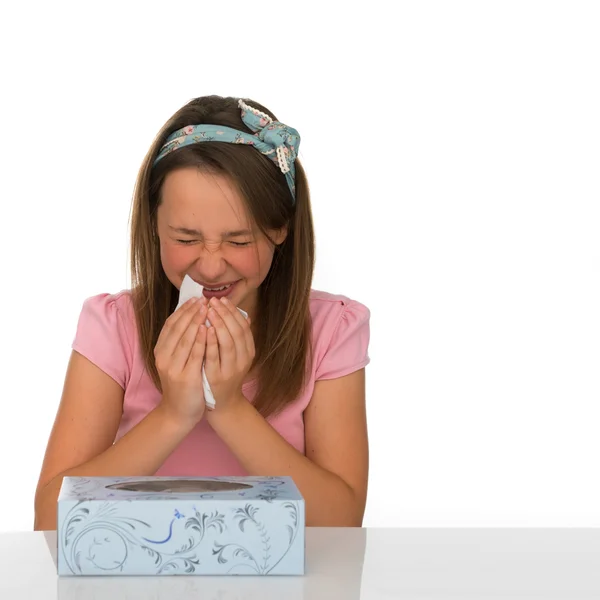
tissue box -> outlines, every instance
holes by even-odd
[[[154,477],[65,477],[58,497],[57,558],[59,576],[108,575],[304,575],[305,559],[305,502],[291,477]]]

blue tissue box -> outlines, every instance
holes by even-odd
[[[305,573],[305,502],[291,477],[155,477],[65,477],[58,497],[57,550],[58,576],[105,575],[300,575]]]

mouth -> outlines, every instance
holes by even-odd
[[[217,297],[218,298],[229,296],[233,291],[239,281],[240,280],[224,286],[210,288],[205,286],[203,289],[203,295],[207,298]]]

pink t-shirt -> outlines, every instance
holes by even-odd
[[[80,315],[72,348],[87,358],[115,380],[125,391],[122,417],[115,441],[124,435],[158,405],[162,396],[145,369],[140,350],[130,291],[124,290],[116,294],[100,294],[86,299]],[[344,296],[311,290],[310,307],[313,323],[314,360],[311,375],[307,385],[298,398],[277,415],[268,418],[268,422],[298,451],[305,453],[303,413],[311,398],[315,381],[340,377],[365,367],[370,361],[368,354],[370,311],[365,305]],[[205,418],[186,436],[155,474],[159,476],[224,476],[247,475],[240,463],[208,423]],[[250,402],[256,393],[256,380],[243,385],[243,393]]]

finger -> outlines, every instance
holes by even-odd
[[[193,311],[197,308],[198,298],[191,298],[175,311],[167,318],[158,338],[156,346],[157,349],[161,347],[168,335],[179,321],[184,317],[190,314],[193,315]]]
[[[187,362],[185,368],[186,371],[195,372],[200,372],[205,355],[207,340],[207,327],[202,323],[200,325]]]
[[[249,317],[246,321],[244,331],[244,338],[247,351],[249,356],[253,361],[256,352],[254,339],[251,328],[251,321]]]
[[[220,372],[221,367],[220,362],[219,351],[216,333],[214,326],[207,328],[207,336],[205,356],[207,375],[209,370],[213,372]]]
[[[227,328],[233,340],[243,335],[243,330],[242,328],[245,320],[235,306],[224,298],[213,302],[212,307],[215,309]]]
[[[254,341],[250,327],[250,323],[249,319],[245,318],[237,307],[226,298],[222,298],[222,303],[232,315],[239,328],[239,333],[234,335],[235,341],[241,341],[245,346],[246,353],[253,358],[255,351]],[[233,335],[233,331],[230,327],[230,330]],[[241,352],[241,348],[239,345],[239,347]]]
[[[221,367],[235,364],[236,356],[236,345],[231,333],[222,316],[226,312],[223,306],[219,306],[219,302],[214,302],[213,308],[209,310],[208,316],[211,323],[216,331],[216,335],[218,342],[218,347],[220,363]]]
[[[246,322],[246,318],[242,314],[238,308],[230,301],[226,298],[222,298],[221,302],[223,306],[235,321],[236,324],[241,328],[243,328]]]
[[[172,354],[170,365],[176,373],[183,371],[190,355],[193,346],[200,326],[204,321],[206,317],[206,306],[200,305],[200,308],[189,323],[187,328],[183,333]]]
[[[164,326],[165,334],[161,346],[161,352],[168,356],[172,356],[183,335],[187,330],[190,324],[194,318],[198,318],[198,315],[201,310],[206,308],[206,302],[200,299],[195,302],[189,310],[184,311],[178,319],[168,326]]]

